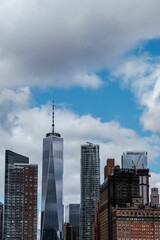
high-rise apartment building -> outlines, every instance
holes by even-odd
[[[74,233],[74,240],[79,240],[79,233],[80,217],[80,204],[70,204],[65,207],[65,223],[69,223],[71,225],[66,225],[66,228],[64,229],[68,230],[68,226],[70,227],[72,226]]]
[[[21,155],[9,150],[6,150],[5,161],[5,188],[4,211],[4,240],[22,240],[20,239],[29,240],[37,240],[37,197],[38,175],[38,166],[35,164],[29,164],[29,158]]]
[[[100,176],[100,168],[99,149],[99,145],[96,145],[91,143],[87,143],[87,144],[81,146],[81,196],[80,217],[80,239],[83,240],[91,240],[92,222],[94,215],[95,208],[96,204],[96,201],[99,196]]]
[[[47,134],[43,141],[43,153],[42,176],[42,203],[41,226],[41,240],[58,240],[62,239],[63,225],[63,207],[62,203],[63,199],[63,139],[59,133],[54,133],[54,104],[53,106],[53,115],[52,132]]]

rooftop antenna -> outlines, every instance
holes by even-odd
[[[54,136],[54,125],[55,127],[54,120],[54,101],[53,99],[52,112],[52,133]]]

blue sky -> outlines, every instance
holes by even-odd
[[[74,0],[44,0],[38,1],[26,0],[9,0],[0,2],[0,127],[0,156],[2,160],[1,175],[4,176],[4,151],[8,148],[25,155],[29,156],[31,162],[39,163],[39,195],[41,188],[42,140],[46,133],[51,130],[51,120],[52,100],[54,99],[56,108],[55,113],[56,129],[64,138],[64,203],[79,202],[80,162],[80,145],[86,142],[91,141],[100,145],[101,170],[103,174],[103,168],[107,157],[114,157],[119,165],[122,152],[127,150],[148,151],[148,165],[151,171],[151,186],[160,187],[160,87],[160,39],[159,16],[160,0],[137,0],[133,2],[126,0],[103,0],[95,1],[87,0],[79,2]],[[0,195],[3,200],[3,178],[0,185]]]
[[[138,118],[140,110],[136,105],[135,99],[129,89],[122,89],[117,82],[111,82],[105,86],[104,86],[97,90],[83,89],[76,87],[69,89],[55,89],[51,88],[46,91],[34,89],[33,92],[35,101],[37,105],[46,103],[47,102],[54,98],[56,103],[57,107],[66,107],[74,111],[79,113],[80,115],[89,114],[97,118],[101,118],[102,121],[118,120],[123,126],[135,129],[141,131],[139,124]]]

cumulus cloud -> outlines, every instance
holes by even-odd
[[[64,201],[65,205],[72,202],[79,202],[80,198],[80,146],[87,141],[90,141],[100,145],[101,173],[101,181],[103,178],[103,170],[107,157],[114,157],[117,164],[120,164],[120,158],[123,151],[132,150],[144,150],[149,152],[151,161],[154,161],[160,153],[159,140],[152,136],[147,138],[142,138],[133,130],[122,127],[119,122],[115,121],[107,122],[102,122],[100,118],[95,118],[90,115],[80,115],[67,109],[55,109],[55,124],[56,122],[55,130],[60,133],[64,139],[64,197]],[[23,154],[29,157],[31,163],[38,163],[39,167],[39,193],[41,189],[41,176],[42,168],[41,170],[42,158],[42,140],[47,133],[51,131],[52,114],[51,111],[52,109],[51,104],[43,105],[39,107],[32,107],[28,106],[29,99],[26,98],[25,108],[20,108],[10,109],[9,115],[5,115],[6,121],[10,121],[12,118],[12,125],[9,125],[9,131],[6,132],[2,124],[0,128],[0,150],[1,166],[0,173],[2,177],[4,174],[4,153],[5,149],[11,149],[16,152]],[[3,196],[3,180],[0,183],[0,195]],[[14,94],[19,94],[21,97],[21,89]],[[15,101],[15,104],[19,105],[19,103]],[[13,90],[12,93],[14,95]]]
[[[151,173],[150,184],[151,188],[155,187],[160,188],[160,174],[152,172]]]
[[[9,131],[9,126],[11,126],[13,120],[10,114],[11,111],[12,113],[15,109],[16,110],[28,107],[29,103],[31,100],[31,95],[30,91],[28,87],[23,87],[14,91],[14,90],[4,88],[0,93],[0,109],[1,109],[0,113],[0,117],[1,127],[5,128],[6,131]]]
[[[77,85],[94,88],[99,86],[100,80],[92,74],[103,69],[119,62],[122,55],[140,41],[160,36],[159,23],[159,12],[160,2],[157,0],[144,0],[131,2],[127,0],[92,1],[90,0],[78,2],[73,0],[66,1],[50,0],[35,1],[15,0],[0,1],[0,88],[11,86],[32,85],[44,85],[60,87],[65,87]]]
[[[142,109],[142,113],[140,117],[140,121],[144,129],[144,130],[148,130],[156,133],[160,131],[160,124],[159,126],[160,118],[160,66],[158,57],[145,56],[137,57],[133,56],[124,60],[120,66],[116,70],[113,74],[116,78],[121,80],[121,84],[126,87],[129,87],[134,94],[138,105]]]

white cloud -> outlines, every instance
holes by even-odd
[[[156,187],[160,189],[160,174],[158,173],[151,172],[150,185],[151,188]]]
[[[157,76],[155,84],[153,85],[153,89],[149,90],[143,94],[142,99],[142,103],[145,108],[145,109],[140,119],[143,125],[145,130],[150,130],[154,132],[160,132],[160,124],[159,126],[160,118],[160,77],[158,76]],[[159,72],[160,74],[160,71]]]
[[[103,179],[103,170],[107,157],[114,157],[117,164],[120,164],[120,158],[123,151],[132,150],[144,150],[150,152],[150,159],[154,160],[160,154],[159,139],[153,136],[146,138],[142,138],[134,131],[130,129],[124,128],[116,121],[108,122],[103,122],[99,119],[96,119],[90,115],[85,115],[81,116],[67,109],[56,109],[55,114],[56,131],[60,133],[64,139],[64,163],[65,167],[64,184],[64,200],[65,204],[72,202],[79,202],[80,184],[80,145],[88,141],[99,144],[100,146],[101,172],[102,174],[101,179]],[[39,163],[39,176],[41,176],[42,142],[43,137],[45,137],[46,133],[51,131],[51,105],[46,105],[39,107],[28,107],[11,109],[9,115],[6,113],[6,121],[10,121],[12,118],[12,125],[9,125],[9,130],[7,133],[1,125],[0,129],[0,150],[1,166],[0,173],[2,177],[4,174],[4,150],[9,148],[18,153],[23,154],[29,157],[31,163]],[[3,180],[0,183],[0,194],[3,195]],[[40,186],[41,180],[39,177],[39,192],[41,188]],[[26,97],[26,107],[29,100]],[[21,96],[21,91],[17,91],[17,93]]]
[[[160,131],[160,88],[160,70],[159,57],[140,56],[142,57],[131,57],[127,59],[117,68],[113,74],[114,77],[118,78],[123,86],[129,87],[134,94],[136,98],[137,104],[142,109],[142,113],[140,117],[140,122],[142,123],[144,130],[149,130],[156,133]]]
[[[122,55],[129,49],[135,46],[138,42],[160,36],[159,23],[159,10],[160,4],[159,0],[137,0],[133,2],[126,0],[119,1],[117,0],[108,0],[92,1],[90,0],[78,2],[73,0],[66,1],[50,0],[35,1],[15,0],[0,1],[0,88],[12,86],[33,85],[65,87],[77,85],[81,86],[94,88],[98,86],[100,82],[94,73],[104,68],[118,64]],[[74,78],[76,75],[85,77]]]
[[[89,87],[95,89],[96,89],[102,85],[102,81],[99,77],[94,74],[90,74],[90,76],[88,73],[88,75],[80,73],[81,74],[77,74],[75,77],[75,84],[77,84],[79,86],[85,87],[85,88]]]
[[[9,102],[14,106],[14,105],[19,108],[20,106],[21,108],[24,107],[27,103],[28,105],[28,100],[30,100],[31,96],[30,91],[28,87],[23,87],[19,89],[15,91],[14,91],[10,89],[4,89],[1,91],[0,98],[0,104],[2,105]]]

